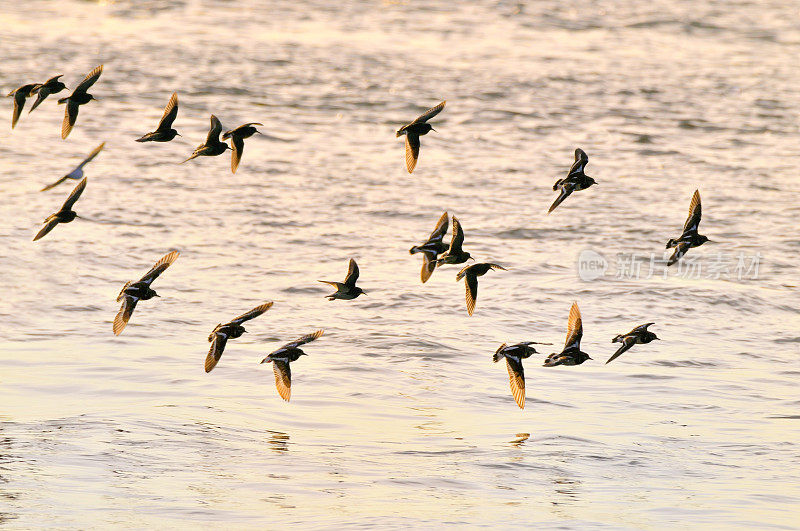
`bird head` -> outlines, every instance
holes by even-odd
[[[591,177],[587,177],[587,178],[589,182],[589,186],[593,185],[597,185],[598,183],[592,178]]]
[[[469,254],[471,253],[466,252],[465,255],[466,255],[468,260],[474,260],[472,261],[476,260]]]
[[[698,238],[699,244],[697,245],[701,245],[707,242],[711,241],[710,239],[703,235],[698,235]]]

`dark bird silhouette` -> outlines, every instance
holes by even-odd
[[[419,156],[420,142],[420,136],[427,134],[431,130],[436,131],[426,122],[441,112],[445,108],[446,100],[428,110],[413,121],[400,128],[396,133],[396,138],[405,135],[406,159],[407,172],[412,173],[416,165]]]
[[[178,132],[172,127],[172,125],[177,116],[178,110],[178,100],[177,93],[173,93],[166,107],[158,125],[155,131],[147,133],[135,141],[140,142],[147,142],[151,141],[158,142],[167,142],[172,140],[176,135],[180,136]]]
[[[426,242],[420,245],[412,247],[409,251],[410,254],[422,253],[423,261],[421,272],[421,281],[424,283],[429,279],[436,266],[436,260],[439,254],[443,253],[450,247],[442,241],[449,227],[449,222],[448,213],[445,211],[439,219],[435,228]]]
[[[55,182],[44,187],[39,191],[47,191],[69,179],[72,180],[77,180],[84,177],[83,167],[99,154],[105,146],[105,141],[96,148],[73,170],[59,179]]]
[[[466,301],[468,313],[471,317],[474,311],[477,299],[478,289],[478,281],[477,277],[485,274],[491,269],[507,270],[498,264],[490,263],[477,263],[472,265],[464,267],[456,276],[457,281],[465,276],[466,296]]]
[[[139,300],[148,300],[154,297],[161,297],[150,286],[154,280],[170,266],[178,257],[180,253],[177,251],[172,251],[163,257],[137,282],[127,282],[120,292],[116,300],[118,302],[122,301],[122,305],[113,322],[113,331],[115,335],[119,335],[125,328]]]
[[[210,128],[205,143],[198,146],[190,157],[182,162],[182,164],[199,156],[216,156],[225,152],[229,147],[227,143],[221,141],[219,137],[222,130],[222,126],[219,120],[215,115],[211,115],[210,120]]]
[[[12,129],[14,128],[19,118],[25,104],[26,99],[31,96],[33,91],[37,85],[35,84],[26,84],[8,93],[7,97],[13,97]]]
[[[464,239],[464,233],[460,223],[454,215],[452,218],[452,231],[451,242],[448,248],[436,261],[437,265],[448,264],[456,264],[463,263],[472,258],[470,253],[463,251],[462,247]]]
[[[666,248],[676,247],[667,264],[669,266],[675,264],[690,248],[700,246],[710,240],[705,236],[698,233],[702,212],[700,195],[698,190],[695,190],[690,204],[689,215],[683,229],[682,235],[677,239],[671,239],[666,243]]]
[[[572,192],[583,190],[597,183],[594,179],[585,175],[584,171],[585,167],[588,163],[588,157],[582,149],[578,148],[575,151],[575,160],[568,173],[567,177],[557,180],[553,187],[553,191],[560,190],[560,194],[548,210],[548,214],[561,204]]]
[[[31,92],[31,94],[37,94],[37,98],[28,112],[31,112],[50,95],[58,93],[67,88],[66,85],[58,79],[63,75],[57,75],[50,78],[44,83],[36,85]]]
[[[348,273],[343,283],[330,281],[319,280],[319,282],[325,283],[334,286],[337,290],[335,293],[325,296],[331,301],[335,299],[341,299],[348,300],[357,298],[361,294],[367,294],[360,287],[356,287],[356,282],[359,276],[359,269],[355,260],[351,258],[349,262],[349,266]]]
[[[59,104],[66,103],[65,115],[62,125],[62,139],[66,139],[70,133],[76,121],[80,106],[97,99],[86,91],[99,79],[103,69],[103,65],[99,65],[86,76],[77,87],[70,96],[58,100]]]
[[[584,352],[580,351],[580,343],[582,336],[582,324],[581,315],[577,303],[574,302],[570,311],[568,323],[568,330],[564,350],[560,353],[554,353],[549,355],[544,362],[544,366],[571,365],[579,365],[591,358]]]
[[[647,328],[655,323],[651,322],[638,326],[628,333],[623,335],[617,335],[612,339],[612,343],[620,342],[622,344],[619,348],[608,360],[606,364],[612,361],[636,344],[646,344],[654,340],[660,339],[653,333],[648,331]]]
[[[518,406],[523,410],[525,403],[525,384],[524,369],[521,360],[529,357],[534,354],[538,354],[535,348],[529,345],[538,344],[548,344],[550,343],[528,342],[522,342],[512,345],[502,344],[497,350],[493,356],[493,362],[498,362],[502,357],[506,359],[510,388],[513,396]]]
[[[255,308],[236,318],[225,324],[218,324],[210,334],[208,339],[211,344],[208,354],[205,361],[205,372],[208,373],[215,367],[221,357],[228,339],[235,339],[247,332],[241,324],[247,321],[259,316],[271,308],[274,303],[270,301]]]
[[[317,339],[325,332],[322,329],[315,332],[304,336],[292,342],[286,344],[277,350],[271,353],[264,358],[260,363],[273,363],[273,370],[275,377],[276,387],[279,394],[285,401],[289,401],[291,394],[291,375],[290,362],[296,361],[301,356],[306,354],[299,347]]]
[[[62,206],[60,210],[46,218],[43,223],[46,225],[38,232],[32,241],[37,241],[47,234],[60,223],[68,223],[73,221],[79,215],[71,209],[79,198],[86,186],[87,178],[84,177],[73,190]]]
[[[264,126],[260,123],[247,123],[236,128],[225,132],[222,137],[223,140],[230,138],[232,147],[231,162],[231,167],[232,173],[236,173],[239,164],[243,153],[244,145],[244,139],[248,138],[257,133],[262,134],[253,126]]]

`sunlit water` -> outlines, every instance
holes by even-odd
[[[13,527],[199,526],[226,527],[431,527],[439,525],[664,528],[673,526],[787,528],[798,524],[800,329],[797,288],[800,145],[800,9],[796,2],[488,2],[305,2],[33,2],[4,2],[0,11],[0,78],[4,91],[63,72],[70,89],[98,63],[106,68],[68,141],[59,139],[63,109],[52,97],[10,131],[11,99],[3,100],[0,157],[2,191],[0,309],[3,367],[0,377],[0,520]],[[476,314],[468,318],[456,267],[444,268],[420,285],[420,260],[406,250],[425,238],[444,209],[460,217],[472,255],[508,267],[482,276]],[[695,187],[703,197],[702,232],[715,241],[691,252],[706,268],[716,254],[759,260],[758,278],[737,279],[735,260],[720,278],[649,275],[650,252],[661,259],[665,240],[679,234]],[[267,136],[248,139],[239,172],[231,175],[228,155],[178,165],[204,138],[212,112],[228,127],[255,120]],[[179,259],[154,285],[163,298],[142,302],[121,337],[111,334],[117,291],[172,248],[182,251]],[[107,148],[87,167],[88,186],[76,209],[83,217],[32,243],[41,219],[58,207],[75,183],[39,193],[104,140]],[[526,340],[553,342],[527,362],[528,399],[525,411],[513,404],[505,367],[490,360],[499,343]],[[279,399],[270,367],[257,362],[278,345],[319,328],[327,331],[293,367],[293,401]],[[212,374],[202,372],[211,328],[267,300],[276,305],[229,346]],[[560,348],[573,300],[583,310],[584,349],[595,359],[577,367],[540,368],[544,354]],[[393,130],[444,98],[449,103],[425,138],[416,173],[406,174],[402,143]],[[597,186],[575,194],[548,217],[552,183],[570,167],[575,146],[587,151]],[[172,91],[179,92],[178,139],[168,144],[137,144],[133,139],[154,128]],[[319,279],[342,280],[350,257],[359,260],[364,298],[327,302]],[[662,341],[636,347],[607,366],[612,337],[650,320]],[[577,278],[577,255],[590,248],[608,261],[605,277],[586,282]],[[638,280],[624,263],[633,253],[642,269]]]

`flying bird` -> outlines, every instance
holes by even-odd
[[[198,146],[190,157],[182,162],[182,164],[199,156],[216,156],[225,152],[229,147],[227,143],[220,141],[220,134],[222,130],[222,126],[219,120],[215,115],[211,115],[210,120],[210,128],[205,143]]]
[[[544,366],[571,365],[579,365],[591,358],[584,352],[580,351],[580,343],[582,336],[582,323],[580,311],[576,302],[574,302],[569,313],[568,330],[564,350],[560,353],[554,353],[549,355],[544,362]]]
[[[426,122],[441,112],[445,108],[446,100],[428,110],[413,121],[400,128],[396,133],[396,138],[405,135],[406,159],[407,172],[412,173],[416,165],[419,156],[420,142],[420,136],[427,134],[431,130],[436,131]]]
[[[485,274],[492,269],[507,270],[498,264],[490,263],[476,263],[465,267],[457,274],[456,279],[458,281],[465,277],[467,311],[470,316],[473,315],[477,299],[478,287],[478,281],[477,277]]]
[[[334,286],[337,290],[335,293],[327,295],[328,300],[341,299],[348,300],[357,298],[361,294],[367,294],[360,287],[356,287],[356,282],[359,276],[359,269],[355,260],[351,258],[349,262],[349,266],[348,273],[343,283],[330,281],[319,280],[319,282],[325,283]]]
[[[32,91],[36,88],[36,84],[26,84],[8,93],[7,97],[13,97],[12,129],[14,128],[19,118],[25,104],[26,99],[32,95]]]
[[[612,343],[618,342],[623,344],[619,348],[608,360],[606,364],[612,361],[636,344],[646,344],[654,340],[660,340],[654,333],[648,331],[648,326],[655,324],[651,322],[638,326],[628,333],[626,334],[616,336],[612,339]]]
[[[264,126],[260,123],[247,123],[236,128],[225,132],[222,137],[223,140],[230,138],[232,146],[231,161],[231,167],[232,173],[236,173],[239,164],[243,153],[244,145],[244,139],[248,138],[257,133],[262,134],[253,126]]]
[[[234,339],[239,337],[247,331],[241,324],[247,321],[259,316],[271,308],[274,303],[270,301],[255,308],[236,318],[225,324],[218,324],[213,330],[209,336],[208,341],[212,343],[205,361],[205,372],[208,373],[215,367],[221,357],[228,339]]]
[[[137,282],[127,282],[122,289],[116,300],[118,302],[122,299],[122,305],[113,322],[113,331],[115,335],[120,335],[125,328],[139,300],[148,300],[154,297],[160,297],[155,290],[150,288],[151,283],[163,273],[178,257],[180,253],[177,251],[172,251],[163,257]]]
[[[276,387],[279,394],[285,401],[289,401],[291,394],[291,375],[290,362],[296,361],[301,356],[306,354],[299,347],[317,339],[325,332],[322,329],[315,332],[304,336],[283,346],[265,357],[260,363],[273,363],[273,370],[275,377]]]
[[[178,100],[177,93],[173,93],[166,107],[158,125],[155,131],[147,133],[135,141],[140,142],[147,142],[151,141],[158,142],[167,142],[173,139],[176,135],[181,136],[172,126],[178,112]]]
[[[69,179],[76,180],[83,178],[84,174],[83,167],[97,156],[104,147],[105,141],[96,148],[73,170],[59,179],[55,182],[44,187],[39,191],[47,191]]]
[[[525,398],[525,384],[524,369],[521,360],[529,357],[534,354],[538,354],[535,348],[529,345],[538,344],[547,344],[549,343],[527,342],[523,342],[512,345],[502,344],[496,351],[493,357],[493,362],[498,362],[502,357],[506,359],[510,388],[513,396],[518,406],[524,410]]]
[[[453,230],[452,231],[451,242],[448,248],[436,261],[436,265],[449,264],[456,264],[463,263],[472,258],[469,252],[463,251],[462,247],[464,239],[464,233],[460,223],[454,215],[452,221]]]
[[[73,92],[70,96],[58,100],[59,104],[66,103],[65,115],[62,125],[62,139],[66,139],[70,133],[76,121],[78,114],[80,105],[83,105],[96,98],[87,91],[99,78],[103,70],[103,65],[101,64],[89,73]]]
[[[575,160],[568,173],[566,178],[557,180],[553,187],[554,191],[560,190],[559,195],[549,209],[548,214],[561,204],[572,192],[583,190],[597,183],[594,179],[585,175],[584,171],[585,167],[588,163],[588,157],[582,149],[578,148],[575,151]]]
[[[409,251],[411,255],[418,253],[422,253],[423,262],[421,272],[421,281],[424,283],[429,279],[436,266],[436,260],[439,254],[443,253],[449,248],[448,244],[443,243],[443,238],[448,230],[449,224],[448,212],[444,212],[438,221],[435,228],[426,242],[420,245],[412,247]]]
[[[58,79],[63,75],[57,75],[47,80],[46,83],[38,84],[31,90],[31,94],[37,94],[37,98],[28,112],[31,112],[50,95],[60,92],[66,88],[65,84]]]
[[[72,209],[86,187],[87,178],[84,177],[73,190],[62,206],[60,210],[51,215],[44,220],[44,227],[38,232],[32,241],[37,241],[47,234],[60,223],[68,223],[73,221],[78,215]]]
[[[702,212],[700,195],[698,190],[695,190],[690,204],[689,215],[685,223],[682,234],[678,239],[671,239],[666,243],[666,248],[676,247],[667,264],[669,266],[675,264],[691,247],[698,247],[710,240],[705,236],[698,233]]]

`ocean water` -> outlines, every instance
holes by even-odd
[[[218,528],[327,528],[538,527],[571,529],[796,528],[800,523],[800,327],[798,290],[800,149],[800,6],[794,1],[462,2],[58,1],[0,2],[0,80],[5,91],[61,73],[70,89],[98,63],[106,67],[68,140],[59,138],[63,109],[52,97],[10,130],[11,99],[3,100],[0,154],[2,273],[0,280],[0,523],[11,528],[205,527]],[[444,210],[461,219],[466,251],[509,268],[481,276],[477,310],[468,317],[456,267],[441,268],[424,286],[409,247],[424,240]],[[260,121],[265,135],[248,139],[239,172],[231,175],[228,155],[178,164],[204,139],[212,112],[227,126]],[[173,248],[183,254],[153,285],[163,298],[141,302],[121,337],[111,334],[118,290]],[[60,206],[74,182],[39,193],[105,140],[107,148],[85,169],[89,184],[75,209],[84,217],[33,243],[42,219]],[[695,188],[703,199],[702,231],[713,241],[687,254],[699,264],[664,274],[659,264],[666,240],[679,234]],[[293,367],[292,402],[279,399],[270,367],[257,362],[279,345],[322,327],[326,332]],[[527,340],[554,343],[526,361],[527,405],[520,411],[510,394],[506,369],[490,359],[499,344]],[[269,299],[275,306],[231,342],[213,373],[202,371],[210,329]],[[542,368],[544,355],[560,349],[573,300],[583,311],[583,349],[594,358],[579,367]],[[449,103],[425,138],[415,174],[405,172],[403,144],[393,131],[445,98]],[[553,182],[565,174],[577,146],[585,149],[597,186],[575,194],[549,216]],[[167,144],[138,144],[132,140],[154,128],[172,91],[179,94],[178,138]],[[320,279],[343,280],[350,256],[358,259],[365,297],[328,303]],[[609,365],[612,337],[650,320],[661,341],[636,346]]]

